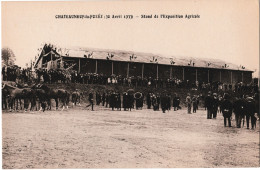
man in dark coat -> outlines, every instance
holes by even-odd
[[[124,92],[123,95],[123,105],[124,111],[128,110],[129,108],[128,107],[128,103],[127,98],[128,100],[128,96],[127,92]]]
[[[159,109],[160,100],[159,102],[160,98],[161,97],[158,97],[154,94],[152,97],[152,103],[153,109],[154,111],[158,111]]]
[[[107,108],[110,102],[110,95],[112,94],[108,93],[106,96],[105,100],[106,104],[106,106]]]
[[[134,104],[134,95],[132,94],[128,94],[127,97],[127,107],[130,108],[130,112],[132,108],[133,108]]]
[[[216,93],[213,93],[212,108],[213,119],[216,119],[217,115],[218,105],[219,102],[218,97]]]
[[[114,91],[110,96],[109,100],[109,104],[112,109],[113,111],[116,106],[116,94]]]
[[[165,112],[168,108],[168,98],[166,94],[162,94],[160,98],[161,98],[161,107],[164,114]]]
[[[91,105],[91,107],[92,109],[90,110],[94,111],[93,108],[94,103],[93,94],[91,91],[89,94],[89,98],[88,99],[90,103],[91,104],[87,106],[87,107]]]
[[[224,119],[224,125],[226,128],[226,119],[228,119],[228,124],[230,128],[231,126],[231,119],[233,106],[229,98],[229,96],[230,95],[226,94],[224,95],[224,99],[221,106],[222,111]]]
[[[117,110],[120,110],[121,112],[121,97],[120,93],[116,93],[116,97],[115,95],[116,99],[116,106]]]
[[[209,90],[208,95],[207,97],[206,95],[205,102],[205,106],[207,109],[207,119],[212,119],[212,107],[213,99],[211,95],[211,93]]]
[[[196,95],[194,95],[192,99],[192,101],[193,113],[197,113],[196,112],[198,105],[198,99]]]
[[[174,94],[173,103],[174,111],[178,110],[180,107],[179,108],[180,100],[180,99],[176,93]]]
[[[151,109],[151,93],[148,93],[146,97],[146,100],[148,109]]]
[[[101,99],[102,101],[102,106],[106,105],[105,104],[106,98],[106,94],[105,91],[102,95]]]
[[[246,98],[247,106],[246,115],[247,129],[249,129],[249,121],[251,118],[251,128],[254,129],[254,126],[256,122],[256,119],[254,115],[255,113],[255,102],[253,98],[252,97],[248,97]]]
[[[188,114],[191,114],[191,108],[192,100],[190,95],[188,92],[186,99],[187,108]]]
[[[233,109],[235,116],[236,122],[236,126],[237,128],[241,128],[241,121],[244,117],[246,112],[246,106],[247,108],[246,101],[242,98],[236,98],[233,104]]]
[[[101,96],[99,92],[96,92],[96,105],[100,105],[101,101]]]

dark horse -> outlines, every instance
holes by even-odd
[[[61,101],[63,109],[62,110],[65,108],[65,105],[68,109],[69,97],[70,95],[69,94],[66,90],[62,89],[54,89],[47,87],[49,86],[44,85],[40,85],[39,84],[38,89],[44,90],[46,98],[47,98],[47,102],[49,106],[49,109],[51,109],[51,99],[54,99],[56,104],[56,110],[57,110],[59,105],[59,101]]]
[[[2,92],[3,90],[7,95],[8,93],[9,99],[9,107],[11,112],[12,108],[14,111],[14,109],[18,110],[18,102],[19,100],[20,108],[21,110],[22,108],[22,104],[21,100],[22,100],[24,96],[23,89],[19,88],[6,84],[4,84],[2,88]],[[15,105],[15,100],[16,102],[17,105]]]
[[[83,93],[80,93],[77,89],[76,91],[72,93],[72,99],[73,107],[75,104],[75,107],[78,101],[79,105],[80,107],[80,100],[82,95],[83,97]]]

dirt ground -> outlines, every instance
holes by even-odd
[[[87,108],[79,107],[63,111],[29,112],[4,112],[2,115],[2,130],[3,144],[2,152],[3,156],[2,167],[10,169],[11,168],[180,168],[211,167],[259,167],[259,121],[257,121],[257,129],[253,130],[244,128],[239,129],[235,127],[235,119],[232,120],[232,128],[224,127],[222,114],[218,114],[217,119],[206,120],[206,111],[201,109],[197,113],[191,114],[187,114],[186,110],[172,111],[164,113],[145,109],[136,111],[112,111],[106,108],[95,108],[95,111],[91,111]]]

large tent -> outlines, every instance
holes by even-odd
[[[184,80],[209,82],[218,81],[228,83],[232,83],[241,82],[250,83],[252,79],[252,71],[240,66],[217,59],[210,59],[190,57],[172,56],[168,56],[157,54],[128,51],[104,49],[73,47],[59,47],[49,44],[45,44],[41,49],[41,51],[35,63],[34,68],[59,68],[63,67],[65,69],[70,67],[80,73],[100,73],[109,75],[116,74],[127,77],[132,76],[149,77],[164,78],[176,78]]]

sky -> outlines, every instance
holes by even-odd
[[[37,49],[44,43],[51,43],[60,46],[78,46],[105,49],[127,50],[139,52],[144,52],[162,54],[172,56],[185,56],[201,58],[212,58],[219,59],[239,65],[243,65],[248,69],[255,71],[254,76],[258,76],[259,69],[259,4],[258,0],[205,0],[139,1],[109,1],[67,2],[2,2],[2,47],[7,47],[11,48],[16,56],[16,64],[22,67],[37,55]],[[98,15],[102,15],[103,19],[57,19],[56,15]],[[164,18],[160,18],[161,14],[170,15],[199,15],[199,18],[174,18],[168,19]],[[126,19],[122,18],[116,19],[105,19],[104,15],[133,15],[133,19]],[[158,15],[158,18],[141,18],[141,15]]]

